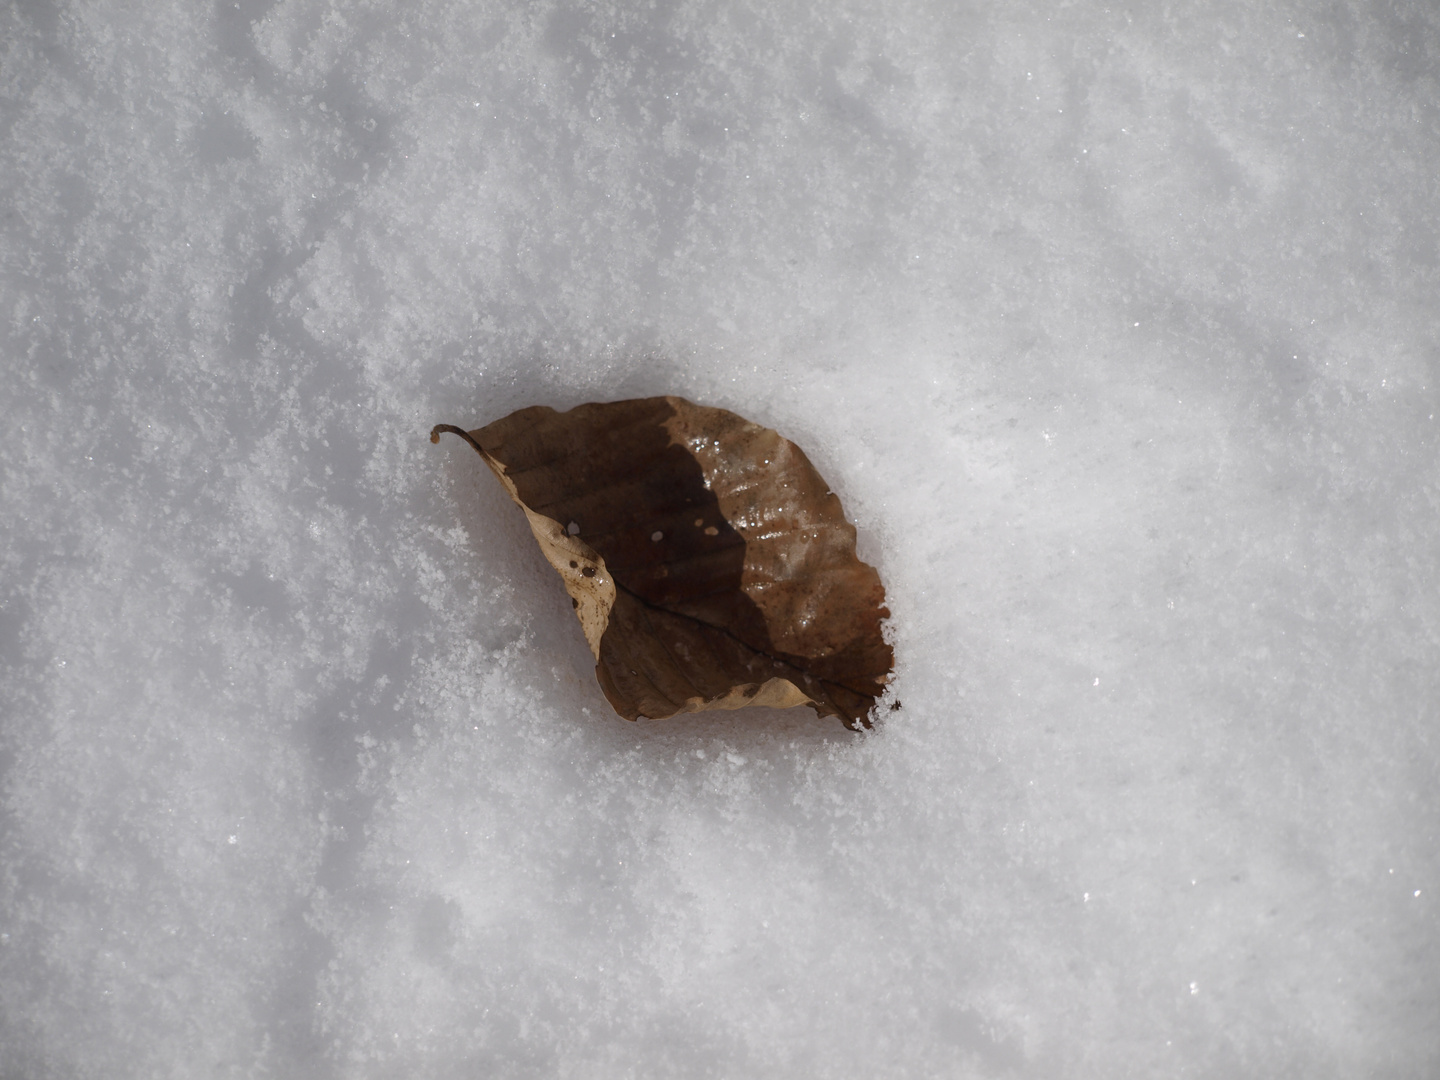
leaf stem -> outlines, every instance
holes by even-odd
[[[479,453],[484,455],[484,450],[468,431],[454,425],[446,424],[438,424],[432,430],[430,437],[431,442],[438,444],[440,434],[447,432],[457,435],[466,441]]]

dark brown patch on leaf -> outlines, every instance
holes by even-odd
[[[888,612],[877,572],[855,556],[855,533],[835,497],[798,446],[732,413],[666,397],[579,406],[567,413],[531,406],[474,432],[439,426],[468,438],[525,511],[546,556],[563,576],[597,660],[597,676],[608,699],[621,716],[659,718],[705,709],[810,703],[821,716],[838,715],[849,726],[869,725],[868,715],[891,672],[893,655],[880,630]]]

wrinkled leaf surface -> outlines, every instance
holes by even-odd
[[[880,630],[888,611],[878,573],[855,555],[855,532],[834,495],[800,449],[780,435],[722,409],[700,406],[674,396],[583,405],[564,413],[532,406],[470,433],[444,424],[434,429],[466,436],[524,511],[545,556],[562,577],[597,663],[597,675],[605,695],[621,716],[661,718],[704,709],[811,704],[821,716],[838,715],[849,726],[863,725],[892,668],[893,655]]]

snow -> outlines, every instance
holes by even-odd
[[[1432,1076],[1440,1069],[1440,593],[1440,190],[1440,19],[1426,3],[718,3],[94,2],[0,11],[0,491],[0,1076],[9,1077],[823,1077]],[[566,597],[516,510],[472,452],[426,438],[435,422],[480,426],[513,409],[666,393],[732,409],[798,441],[837,491],[890,592],[900,708],[861,737],[795,709],[626,724],[608,710]]]

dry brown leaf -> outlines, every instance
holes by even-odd
[[[582,405],[562,414],[546,407],[527,407],[474,432],[439,424],[430,437],[451,431],[470,442],[524,512],[546,558],[562,577],[597,663],[597,678],[616,712],[629,719],[756,705],[784,707],[809,703],[820,716],[837,715],[850,727],[869,726],[868,716],[892,669],[893,653],[881,634],[881,621],[889,615],[878,572],[855,556],[855,532],[834,495],[800,449],[774,432],[724,410],[700,406],[675,396]]]

